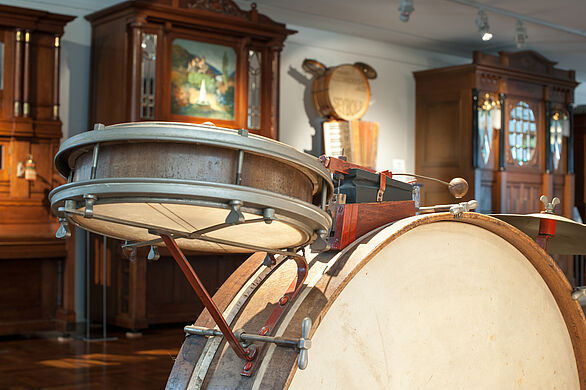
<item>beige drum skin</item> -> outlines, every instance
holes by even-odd
[[[299,338],[302,318],[310,317],[313,322],[308,368],[297,370],[295,350],[268,345],[255,376],[243,379],[239,374],[242,364],[222,342],[212,357],[207,370],[201,371],[202,350],[214,340],[195,336],[186,339],[169,379],[168,388],[219,388],[364,389],[585,389],[586,324],[579,304],[571,299],[572,288],[551,258],[528,237],[506,223],[475,213],[465,213],[460,220],[449,214],[438,214],[408,218],[362,238],[342,252],[321,254],[310,259],[310,270],[306,285],[277,328],[276,335]],[[257,332],[292,279],[295,268],[287,264],[276,272],[268,274],[232,321],[231,327]],[[214,297],[222,310],[229,310],[244,285],[264,271],[256,259],[245,262]],[[209,318],[204,312],[196,323],[209,327]]]

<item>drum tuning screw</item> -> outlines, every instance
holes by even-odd
[[[312,323],[311,318],[307,317],[303,319],[302,324],[301,337],[298,342],[298,347],[300,351],[298,359],[298,369],[303,370],[308,366],[308,351],[311,347],[311,340],[309,337],[311,330]]]
[[[125,241],[124,245],[122,245],[122,248],[123,254],[126,258],[132,262],[136,261],[137,250],[135,247],[131,247],[127,246],[129,241]]]
[[[238,224],[243,223],[245,222],[245,218],[240,209],[242,205],[242,201],[238,200],[233,200],[228,204],[231,206],[231,210],[227,217],[226,218],[225,223],[228,224]]]
[[[62,223],[56,233],[56,238],[62,239],[64,238],[68,238],[71,236],[71,232],[69,226],[69,224],[66,218],[59,218],[59,221]]]
[[[148,254],[147,259],[151,261],[157,261],[160,257],[159,251],[157,246],[153,245],[151,245],[150,250]]]
[[[83,198],[85,199],[85,203],[84,216],[86,218],[92,218],[93,216],[93,208],[94,204],[97,199],[96,195],[90,194],[85,194]]]
[[[95,123],[93,129],[94,130],[101,130],[105,129],[105,125],[101,123]]]
[[[263,326],[259,332],[260,335],[266,335],[268,333],[269,329],[267,326]]]
[[[238,132],[239,135],[246,137],[248,137],[248,133],[249,134],[248,130],[244,129],[239,129]]]
[[[267,224],[271,224],[274,219],[274,213],[275,213],[274,209],[270,208],[266,208],[264,209],[263,210],[263,218],[265,223]]]
[[[560,202],[559,198],[555,197],[552,200],[549,204],[547,196],[543,195],[540,197],[540,201],[544,204],[545,209],[544,212],[547,213],[553,214],[555,208]]]

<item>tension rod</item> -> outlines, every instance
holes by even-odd
[[[256,348],[250,348],[244,349],[239,342],[205,288],[173,238],[164,234],[160,235],[175,261],[181,269],[194,290],[218,326],[223,335],[238,357],[247,361],[252,361],[256,356]]]

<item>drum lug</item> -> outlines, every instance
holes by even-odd
[[[228,224],[240,224],[245,222],[245,218],[240,209],[243,203],[242,201],[238,200],[233,200],[229,202],[229,204],[231,206],[231,210],[227,217],[226,216],[225,223]]]
[[[326,236],[327,232],[325,230],[321,229],[315,232],[317,236],[316,240],[315,241],[311,243],[310,248],[312,252],[321,252],[329,250],[329,244],[327,240],[326,241]]]
[[[586,295],[586,286],[582,286],[580,287],[576,287],[572,293],[571,296],[573,300],[580,300],[578,299]]]
[[[147,259],[151,261],[155,261],[159,260],[160,256],[158,248],[156,245],[151,245],[150,250],[148,254]]]
[[[67,218],[63,217],[62,216],[59,220],[61,224],[59,228],[56,233],[56,238],[62,239],[64,238],[68,238],[71,236],[71,232]]]
[[[84,198],[85,202],[84,215],[85,218],[92,218],[93,216],[93,208],[94,204],[97,199],[96,195],[90,194],[85,194],[83,198]]]
[[[270,225],[275,218],[274,215],[275,214],[275,210],[271,208],[267,208],[263,209],[263,218],[265,223]]]

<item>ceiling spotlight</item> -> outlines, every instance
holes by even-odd
[[[516,25],[515,36],[515,40],[516,44],[519,49],[524,47],[526,42],[527,37],[528,39],[527,31],[526,27],[520,19],[518,19]]]
[[[400,11],[400,20],[403,22],[408,22],[410,15],[414,12],[413,1],[411,0],[401,0],[398,10]]]
[[[480,33],[483,41],[487,41],[491,39],[492,39],[493,35],[489,30],[488,18],[485,12],[481,9],[480,11],[479,9],[478,15],[475,21],[476,26],[477,26]]]

